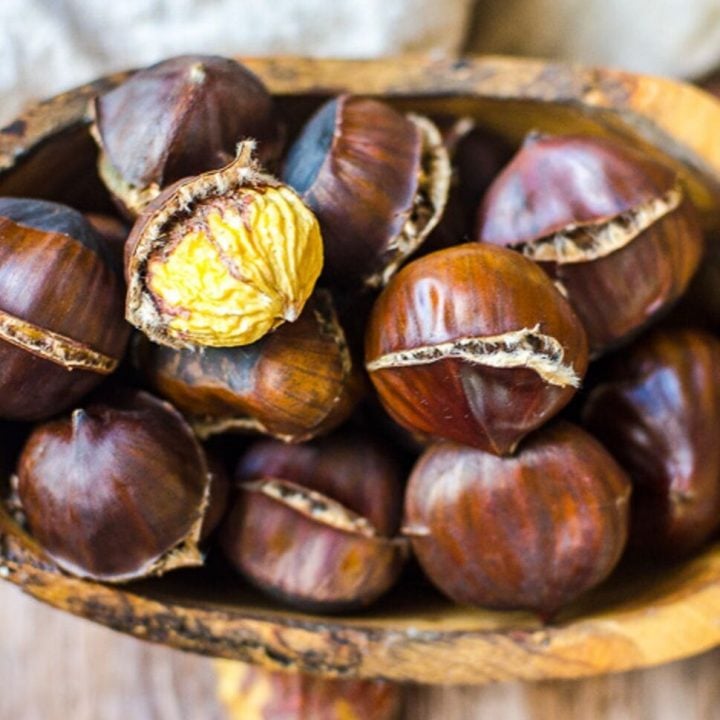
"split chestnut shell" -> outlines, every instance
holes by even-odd
[[[507,249],[471,242],[432,253],[409,264],[392,279],[374,305],[366,335],[365,364],[382,403],[393,419],[412,432],[451,440],[499,454],[510,453],[526,434],[543,424],[567,404],[582,381],[587,365],[587,343],[583,328],[568,303],[537,264]]]
[[[563,288],[586,329],[592,354],[596,355],[632,336],[682,295],[699,264],[704,244],[695,211],[674,171],[612,139],[577,136],[544,136],[531,134],[506,168],[492,183],[478,211],[477,240],[516,249],[539,263]]]
[[[21,454],[18,466],[18,494],[32,535],[59,566],[73,575],[111,582],[119,582],[162,573],[177,567],[200,565],[203,561],[197,546],[209,497],[211,477],[203,450],[178,412],[172,406],[140,391],[113,398],[111,404],[94,404],[73,411],[72,415],[40,425],[31,434]]]
[[[532,610],[547,620],[562,607],[606,578],[619,560],[627,539],[630,487],[628,477],[603,447],[586,432],[568,423],[557,423],[539,431],[525,441],[515,456],[501,458],[483,451],[450,443],[433,445],[422,455],[413,471],[406,491],[404,533],[411,538],[413,549],[425,573],[441,591],[457,602],[491,608]]]

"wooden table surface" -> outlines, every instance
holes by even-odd
[[[0,720],[229,720],[216,695],[216,676],[213,661],[144,643],[51,609],[23,595],[17,588],[0,582]],[[555,681],[530,684],[506,683],[482,687],[409,687],[403,720],[669,720],[720,720],[720,648],[698,657],[653,669],[581,681]]]

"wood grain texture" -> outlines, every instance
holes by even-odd
[[[720,643],[720,544],[693,561],[663,570],[627,566],[606,585],[560,614],[553,625],[544,627],[528,614],[487,612],[451,606],[423,584],[391,595],[369,614],[335,619],[289,612],[217,574],[171,574],[162,580],[115,589],[62,576],[8,517],[0,514],[0,574],[32,595],[66,611],[155,642],[220,657],[337,676],[378,677],[439,683],[483,683],[496,680],[578,677],[656,664],[706,650]],[[529,129],[621,136],[680,171],[710,227],[720,219],[720,149],[715,136],[720,123],[720,102],[687,85],[613,71],[576,68],[536,61],[487,58],[454,61],[413,58],[363,62],[286,58],[249,61],[286,110],[304,101],[301,94],[310,93],[305,113],[322,97],[341,90],[388,96],[398,107],[469,114],[513,140]],[[67,93],[35,108],[0,133],[0,194],[33,194],[78,203],[82,209],[101,210],[109,201],[94,172],[94,151],[87,132],[87,103],[92,94],[117,82],[119,76]]]

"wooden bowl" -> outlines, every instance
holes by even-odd
[[[698,653],[720,643],[720,544],[685,563],[667,567],[621,566],[609,581],[567,609],[548,627],[526,613],[493,612],[452,606],[414,575],[370,611],[352,616],[327,617],[291,612],[254,593],[216,568],[177,572],[160,579],[116,587],[76,579],[63,575],[6,513],[0,510],[0,575],[35,597],[54,606],[137,637],[204,654],[335,676],[380,677],[429,683],[473,683],[509,679],[571,678],[652,665]],[[710,230],[720,225],[720,103],[689,85],[615,71],[583,69],[536,61],[499,58],[477,58],[451,62],[412,58],[358,62],[286,58],[246,60],[299,123],[324,97],[343,91],[384,96],[400,107],[421,111],[466,114],[517,142],[528,129],[621,136],[679,170]],[[116,75],[37,104],[0,133],[0,195],[29,195],[62,200],[88,211],[111,207],[94,170],[95,150],[87,131],[86,103],[91,96],[116,84],[125,75]]]

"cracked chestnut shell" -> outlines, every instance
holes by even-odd
[[[295,189],[318,217],[322,231],[325,253],[324,276],[329,283],[342,288],[364,285],[376,287],[384,284],[406,258],[417,249],[439,220],[447,198],[450,174],[449,159],[438,130],[429,119],[414,115],[403,115],[383,102],[350,95],[343,95],[322,106],[306,125],[290,149],[283,170],[283,180]]]
[[[339,679],[313,676],[301,673],[271,671],[242,663],[224,661],[220,668],[219,696],[230,710],[233,717],[251,720],[397,720],[401,710],[403,691],[403,685],[380,680]]]
[[[375,303],[366,332],[365,364],[383,405],[392,418],[412,432],[452,440],[499,454],[510,453],[524,436],[548,420],[571,400],[587,368],[587,344],[584,330],[569,305],[538,265],[511,250],[478,243],[468,243],[433,253],[410,263],[392,279]]]
[[[309,611],[334,612],[367,606],[391,587],[401,571],[406,555],[406,542],[385,532],[397,527],[398,476],[383,469],[383,462],[369,462],[361,456],[368,448],[367,441],[351,441],[353,447],[343,449],[334,441],[322,441],[315,446],[317,455],[309,457],[303,446],[284,447],[279,444],[250,449],[248,457],[238,464],[236,501],[221,529],[220,542],[226,558],[237,571],[258,588],[288,604]],[[361,482],[362,492],[390,500],[383,507],[372,499],[362,497],[360,487],[352,487]],[[368,469],[378,474],[360,477]],[[318,456],[327,452],[327,461]]]
[[[123,319],[122,281],[112,270],[107,249],[80,213],[66,206],[46,201],[18,198],[0,198],[0,417],[19,420],[36,420],[46,418],[71,406],[117,368],[123,356],[130,329]]]
[[[330,431],[348,417],[365,390],[365,382],[351,356],[328,293],[317,292],[296,322],[286,324],[253,344],[237,348],[173,349],[154,344],[139,334],[135,337],[132,355],[134,364],[157,393],[169,400],[184,413],[199,436],[204,437],[228,431],[253,432],[272,435],[288,442],[301,442]]]
[[[235,147],[241,140],[252,139],[258,140],[260,160],[264,163],[272,162],[279,153],[279,133],[271,97],[259,79],[245,67],[232,60],[216,56],[186,55],[172,58],[138,71],[117,87],[95,99],[91,107],[94,117],[92,132],[100,148],[99,171],[103,180],[122,208],[131,216],[137,215],[162,189],[178,180],[224,166],[235,156]]]
[[[698,329],[655,330],[612,361],[604,379],[589,395],[582,412],[584,424],[609,450],[634,481],[630,544],[642,554],[658,560],[686,555],[700,547],[720,526],[720,444],[717,437],[720,424],[720,340]]]
[[[490,453],[452,443],[439,443],[427,449],[412,471],[405,498],[404,534],[410,537],[414,553],[431,582],[455,602],[497,609],[528,609],[548,620],[562,607],[606,578],[618,562],[626,543],[629,512],[630,481],[609,453],[585,431],[568,423],[560,422],[542,429],[527,439],[513,457],[498,457]]]
[[[209,498],[211,477],[204,453],[182,416],[171,406],[143,392],[137,391],[113,398],[111,403],[97,403],[73,411],[72,415],[39,425],[30,435],[18,462],[18,494],[32,535],[59,567],[76,576],[111,582],[120,582],[203,563],[197,546]]]
[[[674,171],[612,139],[576,136],[544,136],[531,133],[513,159],[491,185],[478,211],[477,240],[515,249],[541,264],[551,277],[562,284],[570,302],[586,328],[593,356],[631,337],[682,295],[698,266],[703,250],[703,241],[695,210]]]

